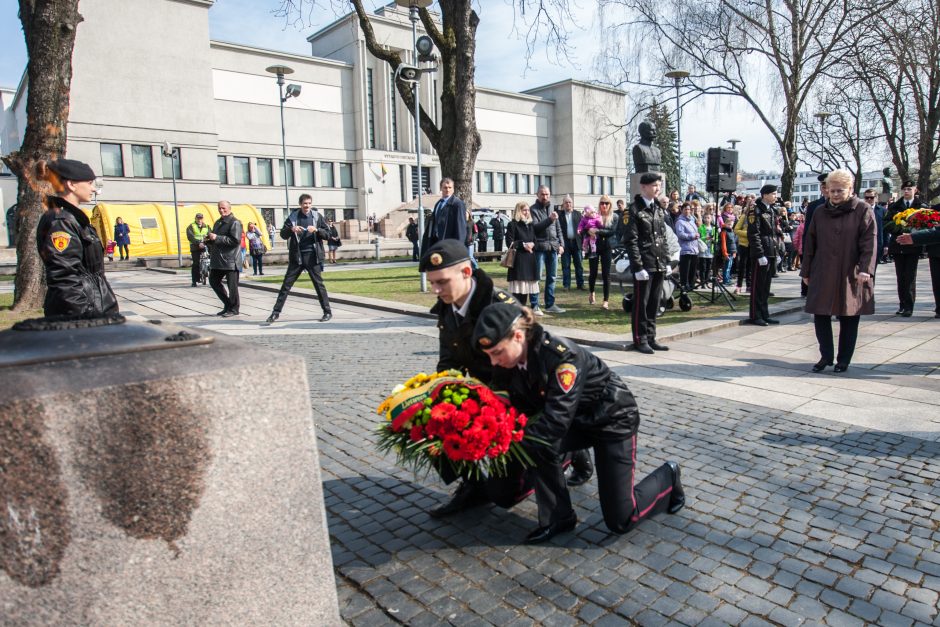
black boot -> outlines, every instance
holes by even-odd
[[[450,501],[442,506],[430,511],[430,516],[434,518],[442,518],[490,502],[482,483],[477,481],[465,480],[461,482]]]
[[[589,452],[585,449],[571,452],[571,464],[566,471],[565,475],[567,485],[573,487],[582,485],[592,478],[594,471],[592,461]]]

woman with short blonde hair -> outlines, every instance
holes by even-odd
[[[511,249],[515,250],[515,257],[512,267],[508,268],[507,277],[509,290],[520,303],[528,302],[528,294],[539,294],[538,271],[536,257],[534,252],[535,240],[535,231],[528,203],[519,201],[515,206],[513,212],[513,220],[509,223],[506,233],[507,251]],[[542,315],[540,310],[536,310],[534,315]]]

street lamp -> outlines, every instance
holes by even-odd
[[[823,144],[825,135],[825,127],[827,119],[833,114],[828,111],[822,110],[813,114],[820,122],[820,129],[821,133],[820,142],[820,173],[822,173],[825,168]]]
[[[420,90],[420,71],[414,81],[414,129],[417,175],[418,179],[418,232],[419,242],[423,242],[424,234],[424,216],[422,198],[423,184],[421,161],[420,108],[419,94]],[[417,23],[419,19],[419,9],[429,7],[434,0],[395,0],[397,5],[409,9],[409,18],[412,24],[413,46],[413,61],[416,67],[419,60],[417,29]],[[422,36],[422,43],[426,49],[422,49],[421,56],[428,56],[433,45],[429,47],[430,37]],[[426,277],[425,273],[420,273],[420,288],[423,293],[427,291]]]
[[[282,148],[282,161],[284,172],[285,210],[289,211],[290,205],[287,169],[285,128],[284,111],[284,102],[291,97],[299,97],[301,90],[301,86],[293,83],[287,85],[286,90],[284,88],[284,76],[295,72],[292,68],[282,65],[275,65],[266,68],[266,71],[276,75],[279,89],[280,113]]]
[[[742,142],[742,140],[738,139],[728,139],[730,140],[726,140],[730,145],[731,143],[731,148],[732,150],[736,150],[736,146],[737,144]]]
[[[677,129],[678,177],[677,188],[681,190],[682,184],[682,166],[681,162],[682,158],[681,139],[681,113],[679,89],[682,81],[690,75],[689,71],[681,70],[672,70],[665,73],[665,77],[673,80],[676,91],[676,107]]]
[[[179,152],[167,141],[165,141],[162,150],[162,154],[170,159],[170,166],[172,178],[173,198],[175,219],[178,255],[178,267],[182,268],[182,261],[181,242],[179,218],[175,171],[175,162],[179,157]]]

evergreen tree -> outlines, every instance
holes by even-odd
[[[684,191],[680,188],[679,173],[679,158],[677,146],[676,130],[669,111],[665,105],[659,105],[653,100],[647,118],[656,127],[657,137],[654,143],[661,150],[662,158],[661,168],[665,179],[663,187],[663,192],[668,195],[672,190],[678,190],[681,198]]]

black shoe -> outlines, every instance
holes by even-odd
[[[645,343],[640,344],[634,344],[634,349],[639,352],[645,354],[653,354],[654,352],[650,345]]]
[[[228,308],[224,308],[224,309],[220,311],[215,314],[217,316],[224,316],[227,312],[228,314]]]
[[[823,371],[826,367],[831,365],[834,363],[830,358],[829,360],[825,359],[820,359],[812,368],[812,372],[817,373]]]
[[[539,544],[547,541],[559,534],[571,531],[577,526],[577,517],[573,512],[570,517],[553,523],[547,526],[539,527],[527,535],[525,541],[526,544]]]
[[[267,326],[273,324],[279,317],[279,312],[272,312],[268,318],[267,318],[263,324]]]
[[[769,292],[768,295],[768,297],[773,297],[776,295],[772,292]]]
[[[191,285],[191,287],[197,287],[197,283],[193,282]]]
[[[462,481],[455,492],[452,498],[444,505],[430,511],[429,515],[434,518],[443,518],[490,502],[490,500],[486,495],[485,490],[482,484],[478,482]]]
[[[939,312],[935,314],[934,318],[940,319],[940,312]]]
[[[681,483],[681,470],[679,464],[670,460],[667,464],[672,471],[673,477],[673,487],[671,492],[669,505],[667,510],[669,514],[675,514],[681,510],[685,505],[685,497],[684,490]]]
[[[655,351],[668,351],[669,347],[659,343],[654,340],[649,341],[649,346]]]
[[[840,373],[843,372],[847,371],[848,367],[849,364],[837,363],[834,368],[834,372]]]
[[[896,311],[895,315],[903,315],[906,310],[903,308],[901,308],[897,311]]]
[[[913,310],[905,310],[899,315],[902,317],[911,317],[913,312],[911,311]]]
[[[769,326],[767,322],[762,319],[750,319],[747,321],[749,325],[750,324],[764,327]]]
[[[569,487],[574,487],[582,485],[591,479],[594,473],[593,464],[591,460],[590,453],[586,450],[573,451],[571,458],[571,464],[566,468],[565,473],[566,482]]]
[[[233,317],[239,315],[239,311],[230,310],[228,311],[227,311],[220,316],[223,318],[228,318]]]
[[[330,320],[331,320],[332,316],[331,312],[325,312],[322,316],[319,321],[322,322],[326,322]]]
[[[764,321],[772,325],[780,324],[780,320],[769,318],[765,318]]]

